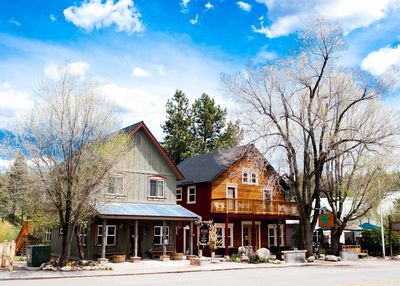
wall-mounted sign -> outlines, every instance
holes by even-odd
[[[329,227],[329,228],[334,226],[334,217],[332,213],[328,213],[326,214],[320,214],[319,217],[319,227]]]
[[[200,226],[200,238],[199,236],[200,241],[200,245],[205,246],[207,246],[209,241],[209,228],[207,224],[204,224]]]

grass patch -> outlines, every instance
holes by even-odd
[[[4,221],[0,221],[0,241],[6,240],[11,241],[11,240],[15,240],[19,232],[20,228],[9,223],[10,222]]]

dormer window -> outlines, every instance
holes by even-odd
[[[149,191],[148,196],[151,198],[165,198],[165,179],[160,177],[153,177],[149,178]]]
[[[258,173],[254,171],[252,172],[251,173],[251,184],[258,185]]]

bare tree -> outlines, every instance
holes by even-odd
[[[40,181],[40,187],[44,191],[54,210],[58,215],[60,225],[63,229],[61,254],[59,262],[62,267],[69,257],[74,230],[79,223],[91,215],[95,204],[102,189],[102,182],[107,173],[123,154],[129,143],[127,136],[112,132],[116,126],[114,105],[107,101],[97,93],[95,84],[91,81],[74,76],[66,65],[60,68],[54,79],[46,79],[41,82],[38,93],[39,97],[34,107],[18,131],[20,141],[33,169]]]
[[[357,148],[363,144],[367,148],[382,148],[390,143],[393,136],[399,133],[398,122],[392,113],[379,113],[377,108],[378,104],[376,82],[362,78],[348,71],[340,71],[335,65],[335,59],[344,46],[339,28],[326,25],[323,21],[318,21],[300,37],[303,41],[301,51],[297,54],[261,68],[249,68],[246,73],[239,73],[231,75],[223,75],[222,79],[228,92],[240,100],[242,111],[242,121],[246,122],[254,141],[263,143],[269,152],[286,159],[284,171],[289,185],[294,194],[300,214],[300,247],[307,250],[308,255],[312,255],[312,234],[317,222],[320,209],[321,183],[325,164],[341,154]]]

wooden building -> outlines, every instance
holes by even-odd
[[[185,178],[170,159],[147,127],[142,121],[121,130],[132,137],[133,143],[128,153],[114,166],[105,183],[103,192],[96,207],[97,216],[87,229],[83,230],[85,257],[90,259],[117,254],[125,254],[127,258],[132,257],[149,257],[162,254],[164,249],[168,252],[176,252],[176,227],[177,221],[184,221],[189,225],[189,229],[193,232],[193,223],[199,219],[198,215],[176,204],[176,182]],[[62,229],[52,232],[51,244],[53,256],[58,256],[61,251],[61,235]],[[78,251],[74,239],[72,247],[71,258],[78,258]]]
[[[277,250],[278,242],[280,247],[291,247],[293,231],[286,226],[286,220],[299,220],[297,205],[289,196],[284,183],[273,168],[253,145],[247,145],[224,151],[210,153],[188,158],[177,166],[186,179],[178,181],[177,200],[179,204],[199,215],[203,220],[212,220],[216,225],[218,240],[218,253],[228,255],[233,252],[237,252],[238,246],[252,246],[254,250],[263,247],[269,248],[273,252]],[[187,251],[187,239],[177,242],[178,251]],[[178,231],[178,241],[181,237],[188,238],[184,231],[180,236]]]

